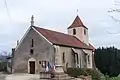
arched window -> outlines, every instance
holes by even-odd
[[[90,64],[90,55],[87,56],[88,60],[88,64]]]
[[[34,47],[34,39],[32,39],[32,42],[31,47]]]
[[[76,29],[73,29],[73,35],[77,34],[76,33]]]
[[[63,57],[62,55],[63,59],[64,60],[62,60],[64,64],[65,62],[65,52],[63,52]]]

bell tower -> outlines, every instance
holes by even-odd
[[[73,22],[68,28],[68,34],[71,35],[75,36],[76,37],[81,41],[88,45],[89,45],[89,39],[88,32],[88,28],[85,26],[84,25],[78,15],[77,15]]]

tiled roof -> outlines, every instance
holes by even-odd
[[[83,27],[87,28],[83,23],[79,17],[78,14],[72,24],[68,27],[68,29],[71,28],[79,27]]]
[[[40,33],[47,39],[52,43],[58,45],[66,46],[79,48],[88,49],[93,49],[91,47],[82,42],[74,36],[62,33],[50,30],[37,27],[34,26],[35,29]]]

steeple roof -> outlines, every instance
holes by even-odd
[[[83,23],[79,17],[78,14],[72,24],[68,27],[68,29],[71,28],[79,27],[83,27],[87,28]]]

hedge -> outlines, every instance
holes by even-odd
[[[100,75],[98,71],[93,69],[83,68],[68,68],[66,73],[70,76],[78,78],[77,77],[84,75],[82,76],[91,76],[92,78],[92,80],[100,80]]]

